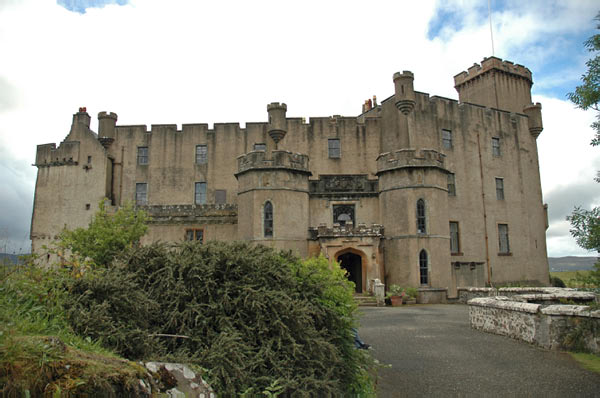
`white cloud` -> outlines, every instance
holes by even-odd
[[[48,0],[5,1],[0,8],[0,43],[4,61],[0,73],[0,84],[12,86],[11,102],[0,96],[0,146],[10,148],[17,165],[33,163],[36,144],[61,141],[68,131],[73,112],[85,105],[93,116],[103,110],[119,113],[119,124],[266,121],[266,104],[272,101],[287,101],[289,116],[357,115],[365,99],[375,94],[382,100],[393,93],[392,73],[401,70],[413,70],[416,90],[456,98],[452,77],[490,54],[489,25],[478,0],[443,2],[444,6],[459,10],[460,24],[449,24],[436,39],[427,40],[427,28],[441,2],[409,3],[396,1],[314,1],[292,2],[227,0],[218,2],[135,0],[124,6],[114,5],[90,9],[84,14],[73,13]],[[532,68],[535,80],[544,86],[544,76],[535,75],[538,64],[552,62],[552,54],[565,48],[564,35],[589,29],[596,11],[594,2],[535,2],[508,2],[500,13],[494,13],[496,54]],[[543,189],[548,193],[561,181],[583,181],[594,177],[594,150],[589,146],[591,115],[574,109],[566,102],[538,96],[544,107],[544,131],[538,140]],[[581,59],[577,67],[566,70],[578,79],[581,72]],[[27,172],[22,184],[33,184],[32,173]]]

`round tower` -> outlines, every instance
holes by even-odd
[[[280,140],[283,139],[287,132],[287,124],[286,115],[287,107],[285,103],[274,102],[267,105],[267,109],[269,117],[268,129],[267,130],[269,135],[275,143],[275,149],[277,149],[277,146]]]
[[[414,80],[414,76],[412,72],[408,71],[403,71],[402,73],[398,72],[393,75],[393,79],[395,87],[395,103],[397,108],[405,115],[409,114],[414,109],[415,101],[415,96],[413,84]]]
[[[255,151],[238,157],[238,171],[235,175],[238,181],[238,239],[251,241],[284,250],[291,250],[302,257],[308,255],[309,199],[309,184],[308,179],[311,174],[308,167],[308,156],[281,150],[272,150],[270,159],[265,151]]]
[[[386,285],[396,284],[407,286],[429,288],[445,288],[451,285],[448,269],[450,262],[448,213],[447,171],[444,167],[444,155],[434,150],[425,150],[403,149],[390,153],[381,154],[377,160],[377,175],[379,179],[379,201],[380,215],[385,231],[385,261]],[[423,262],[421,256],[423,252],[425,257]]]

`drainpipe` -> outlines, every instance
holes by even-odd
[[[487,269],[487,283],[489,287],[492,287],[491,280],[490,255],[489,257],[489,240],[487,222],[487,215],[485,202],[484,181],[484,176],[482,162],[482,158],[480,140],[480,135],[478,131],[477,136],[478,150],[479,164],[481,184],[481,191],[483,214],[484,229],[485,239],[486,261]]]

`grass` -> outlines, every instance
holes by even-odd
[[[551,276],[560,278],[568,287],[581,287],[575,280],[577,273],[584,276],[588,275],[591,271],[587,270],[585,271],[570,271],[554,272],[550,272]]]
[[[573,358],[582,366],[586,369],[600,374],[600,356],[594,354],[582,353],[570,353]]]
[[[64,393],[71,396],[84,395],[96,391],[133,396],[140,390],[139,379],[145,376],[146,372],[140,365],[121,359],[92,340],[75,334],[66,321],[61,304],[64,293],[63,278],[71,276],[65,271],[48,272],[38,269],[24,266],[11,269],[3,269],[0,275],[0,396],[45,396]]]

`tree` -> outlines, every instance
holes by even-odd
[[[600,49],[600,34],[595,34],[583,43],[590,52],[595,53],[595,56],[586,62],[588,68],[587,73],[582,76],[582,80],[583,84],[577,87],[574,92],[568,94],[568,98],[578,107],[584,110],[591,108],[597,112],[596,117],[597,120],[591,125],[595,132],[594,137],[591,142],[592,147],[600,145],[600,109],[598,105],[600,101],[600,55],[597,54]],[[571,224],[572,228],[570,232],[577,242],[579,246],[588,250],[594,250],[600,253],[600,208],[598,207],[588,210],[576,207],[573,212],[567,219]],[[587,276],[578,275],[577,277],[580,281],[590,286],[600,286],[600,262],[595,264],[595,269]],[[596,21],[600,22],[600,12],[595,17]],[[597,173],[596,182],[600,182],[600,173]],[[596,28],[600,30],[600,23],[599,23]]]
[[[147,231],[147,222],[148,218],[145,212],[134,208],[133,203],[127,203],[113,214],[109,214],[105,206],[105,201],[103,200],[98,204],[99,209],[87,228],[78,228],[74,230],[63,230],[59,237],[61,247],[90,260],[96,265],[107,266],[113,261],[115,257],[126,249],[134,246]]]
[[[594,53],[594,57],[587,61],[586,65],[588,69],[586,74],[582,76],[582,85],[576,87],[575,92],[567,93],[567,97],[578,107],[584,110],[591,109],[597,111],[596,120],[591,126],[595,131],[595,135],[590,144],[594,146],[600,145],[600,109],[598,105],[600,101],[600,56],[597,51],[600,51],[600,34],[595,34],[583,43],[590,52]],[[600,11],[594,19],[599,22],[596,29],[600,29]]]

